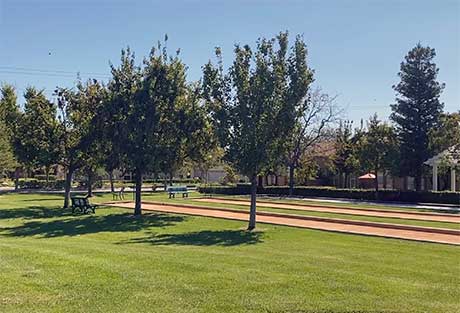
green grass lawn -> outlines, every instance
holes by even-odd
[[[342,207],[358,209],[374,209],[391,210],[419,212],[428,212],[449,213],[460,214],[458,210],[455,210],[455,207],[451,205],[446,206],[446,210],[436,210],[424,208],[411,207],[407,206],[388,205],[361,202],[362,203],[354,202],[345,203],[343,202],[336,202],[330,201],[326,199],[318,201],[306,200],[284,197],[274,197],[263,195],[259,195],[257,199],[265,202],[284,203],[293,203],[305,205],[311,205],[315,206],[326,205],[331,207],[335,207],[340,208]],[[239,196],[217,195],[213,195],[214,197],[234,199],[238,199],[249,200],[249,196]]]
[[[457,223],[444,222],[415,220],[383,217],[376,217],[360,215],[356,215],[324,212],[304,211],[292,209],[275,208],[267,207],[261,207],[261,206],[256,209],[259,211],[293,214],[311,216],[345,219],[397,224],[439,228],[454,229],[460,229],[460,225]],[[148,194],[144,196],[144,201],[165,202],[170,202],[180,204],[189,204],[194,206],[226,208],[249,211],[249,205],[238,205],[222,203],[222,204],[209,202],[195,201],[193,195],[189,198],[168,199],[164,193],[157,193],[155,194]],[[289,201],[285,201],[284,203],[289,203]],[[198,193],[197,196],[201,196]],[[281,203],[278,200],[277,203]]]
[[[53,195],[0,195],[0,312],[297,312],[460,312],[460,248],[454,246],[361,236],[261,224],[259,232],[249,233],[241,230],[246,226],[245,222],[199,217],[164,214],[146,214],[141,218],[132,218],[130,210],[115,208],[100,208],[95,215],[72,215],[61,209],[62,197]],[[98,202],[111,199],[110,194],[92,200]],[[161,194],[148,197],[158,200],[166,198]]]

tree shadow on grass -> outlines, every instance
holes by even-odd
[[[51,198],[42,198],[24,199],[20,200],[20,201],[25,202],[35,202],[52,201],[61,201],[65,198],[61,196],[62,197],[55,196],[57,197]]]
[[[74,216],[56,220],[46,221],[35,221],[27,222],[22,225],[13,227],[0,228],[0,235],[12,237],[40,236],[44,238],[67,236],[74,236],[90,234],[102,232],[113,232],[136,231],[152,227],[161,227],[170,226],[183,221],[186,217],[163,214],[146,214],[141,217],[135,218],[129,213],[121,214],[95,215],[86,215]]]
[[[177,234],[161,234],[159,235],[153,234],[149,237],[137,238],[122,242],[122,244],[129,243],[149,243],[153,245],[185,245],[208,246],[228,246],[247,245],[256,244],[262,242],[263,233],[259,232],[250,232],[243,230],[224,230],[216,231],[207,230],[203,231]]]
[[[71,216],[71,209],[65,209],[58,207],[33,206],[23,208],[5,209],[0,209],[0,219],[17,219],[15,218],[30,219],[51,218],[56,217]]]

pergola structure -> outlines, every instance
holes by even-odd
[[[454,153],[454,146],[425,161],[427,162],[424,163],[432,167],[432,191],[438,191],[438,166],[443,165],[447,165],[450,169],[451,173],[450,178],[451,176],[451,182],[450,186],[452,191],[456,192],[456,167],[460,165],[460,161],[458,157],[458,154]]]

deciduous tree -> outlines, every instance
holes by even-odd
[[[436,153],[439,153],[449,148],[454,147],[459,154],[460,152],[460,110],[459,112],[449,113],[445,113],[441,114],[440,119],[439,127],[434,128],[430,130],[430,149]]]
[[[375,115],[369,119],[367,126],[367,131],[364,132],[359,141],[358,146],[358,150],[359,162],[363,170],[372,172],[375,176],[374,184],[377,195],[379,190],[378,177],[378,172],[384,172],[391,171],[396,165],[398,161],[398,157],[399,147],[397,138],[394,129],[389,125],[380,121],[376,115]]]
[[[289,55],[288,38],[288,33],[281,33],[274,39],[260,39],[254,52],[248,45],[243,46],[235,45],[235,59],[227,75],[223,73],[220,48],[215,51],[219,60],[218,66],[214,66],[210,63],[204,66],[203,90],[205,100],[215,108],[213,116],[214,124],[219,130],[219,138],[222,146],[225,150],[225,159],[241,173],[250,178],[251,184],[251,204],[248,230],[254,229],[256,224],[256,210],[257,176],[274,168],[283,161],[287,147],[286,139],[292,130],[298,110],[305,93],[301,88],[305,88],[306,83],[299,80],[311,81],[310,73],[305,73],[306,47],[301,37],[297,37]],[[301,73],[298,77],[294,78],[296,73]]]
[[[359,161],[357,153],[357,142],[359,141],[361,130],[356,131],[354,135],[351,121],[345,121],[340,123],[340,125],[336,131],[334,147],[335,149],[334,161],[333,162],[339,176],[339,186],[343,188],[349,187],[349,180],[350,174],[355,173],[359,167]]]
[[[318,89],[310,91],[301,98],[295,100],[302,102],[298,107],[298,111],[296,115],[295,127],[290,135],[287,139],[289,143],[289,148],[287,156],[287,164],[289,168],[289,195],[293,194],[295,179],[295,170],[301,166],[302,161],[307,160],[306,156],[309,149],[319,142],[326,139],[331,134],[330,127],[338,121],[340,111],[335,103],[336,97],[332,97]],[[307,90],[309,82],[306,78],[303,83],[303,89]],[[305,161],[302,168],[305,170],[307,168]],[[308,73],[308,67],[302,70]]]
[[[92,166],[92,164],[97,162],[97,141],[99,137],[93,132],[94,120],[100,107],[105,99],[105,94],[104,87],[96,80],[90,80],[86,82],[79,82],[74,90],[63,88],[57,88],[56,93],[58,100],[58,118],[59,122],[58,127],[60,154],[60,158],[59,162],[66,170],[66,175],[64,205],[65,209],[69,204],[71,187],[73,176],[76,170],[86,166]]]
[[[134,54],[128,49],[122,51],[121,63],[118,67],[112,66],[113,80],[109,83],[110,99],[105,106],[106,123],[114,133],[116,140],[112,142],[116,150],[120,152],[125,166],[135,174],[136,192],[134,215],[141,215],[141,191],[143,176],[146,172],[172,171],[187,157],[193,158],[204,150],[195,149],[194,142],[198,148],[209,124],[205,119],[205,112],[199,101],[198,95],[193,88],[188,88],[186,81],[186,67],[179,57],[179,52],[172,56],[168,55],[166,49],[159,44],[157,48],[153,48],[149,56],[144,61],[142,66],[135,65]]]

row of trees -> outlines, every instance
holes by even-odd
[[[443,87],[436,82],[437,67],[432,62],[434,50],[417,45],[409,54],[401,66],[401,83],[394,87],[398,94],[397,103],[393,105],[395,128],[373,117],[369,122],[367,129],[354,132],[350,123],[342,122],[337,131],[331,129],[340,119],[341,111],[336,104],[336,99],[311,86],[314,80],[314,71],[308,66],[306,44],[299,35],[290,47],[287,33],[281,33],[273,39],[260,39],[254,49],[246,45],[235,45],[233,61],[228,69],[224,68],[222,52],[218,47],[215,51],[216,62],[209,62],[203,66],[203,78],[198,82],[188,83],[186,77],[186,67],[178,53],[169,55],[164,45],[158,44],[139,65],[130,49],[122,50],[119,66],[111,65],[112,78],[106,85],[96,80],[79,82],[75,88],[59,88],[55,90],[56,101],[49,101],[39,89],[27,88],[24,109],[19,109],[14,89],[6,84],[2,89],[0,126],[6,130],[0,134],[0,147],[6,156],[0,165],[7,162],[9,167],[44,167],[47,174],[51,165],[60,164],[66,171],[64,208],[68,206],[72,178],[76,170],[86,172],[90,194],[94,172],[102,165],[110,175],[114,169],[123,169],[134,174],[136,184],[135,215],[141,215],[141,189],[143,177],[146,173],[162,173],[170,176],[187,162],[193,162],[206,170],[220,158],[251,180],[251,209],[248,229],[255,228],[257,179],[259,175],[278,172],[283,168],[289,168],[291,191],[294,186],[294,178],[309,152],[323,140],[334,138],[336,149],[335,165],[341,173],[352,173],[358,165],[375,172],[396,167],[395,160],[405,160],[418,176],[421,157],[424,158],[434,150],[429,146],[429,128],[437,125],[442,116],[439,95]]]
[[[410,165],[410,160],[405,153],[407,149],[404,142],[400,139],[398,129],[391,124],[379,120],[375,114],[367,122],[367,128],[362,125],[358,128],[353,129],[352,124],[348,122],[342,123],[336,132],[334,145],[336,150],[332,160],[339,174],[339,178],[343,178],[339,185],[348,187],[350,175],[368,172],[375,174],[375,188],[377,192],[379,187],[377,173],[399,177],[417,175],[416,164]],[[434,155],[448,149],[453,153],[454,158],[459,158],[460,144],[460,112],[441,113],[437,126],[427,131],[427,143],[424,152],[429,151],[428,156],[425,160]],[[444,160],[447,162],[441,164],[441,171],[447,173],[454,164],[448,164],[449,160]],[[420,174],[428,167],[421,164]],[[413,163],[419,159],[418,154]]]
[[[434,49],[417,44],[407,55],[401,65],[399,75],[401,81],[393,87],[397,94],[396,103],[391,105],[392,111],[389,119],[394,123],[390,124],[378,120],[377,116],[371,117],[367,124],[367,129],[362,126],[353,130],[351,123],[343,123],[338,129],[335,142],[336,150],[335,165],[340,173],[345,174],[345,182],[348,175],[362,171],[369,171],[375,174],[375,187],[378,192],[377,172],[384,173],[389,173],[395,176],[410,176],[414,177],[415,188],[418,192],[421,188],[421,182],[425,167],[424,162],[434,155],[450,148],[458,156],[460,149],[460,113],[443,113],[443,104],[438,100],[445,85],[436,81],[439,70],[433,60],[436,54]]]

